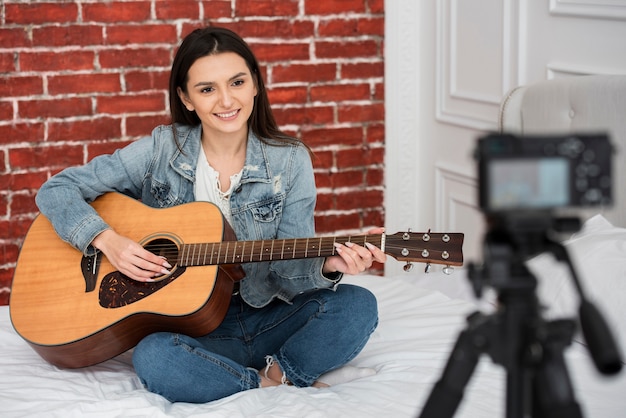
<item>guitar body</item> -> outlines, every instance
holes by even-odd
[[[244,277],[239,265],[223,266],[212,265],[189,268],[174,266],[170,274],[153,283],[140,283],[123,276],[103,257],[84,258],[83,254],[59,239],[49,221],[41,214],[34,221],[22,246],[14,276],[10,304],[11,321],[16,330],[44,359],[58,366],[72,368],[88,366],[106,360],[131,348],[147,335],[159,331],[179,332],[194,336],[203,335],[213,330],[221,323],[228,307],[234,281]],[[219,209],[210,203],[195,202],[164,209],[154,209],[121,194],[110,193],[100,197],[92,205],[109,225],[119,233],[143,244],[148,248],[151,242],[165,242],[177,244],[193,242],[219,242],[225,239],[234,239],[234,233],[224,221]]]

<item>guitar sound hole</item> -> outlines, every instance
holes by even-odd
[[[147,250],[157,255],[166,259],[172,266],[172,270],[173,270],[178,260],[178,247],[173,241],[163,238],[158,238],[148,242],[144,247]]]

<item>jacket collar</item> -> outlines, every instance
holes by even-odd
[[[171,167],[182,176],[192,181],[195,181],[195,172],[201,144],[201,125],[192,126],[176,125],[172,128],[176,130],[177,136],[180,146],[183,151],[176,149],[170,161]],[[265,144],[251,131],[249,131],[246,153],[246,159],[242,173],[241,182],[257,181],[270,182],[271,171],[266,156],[267,149]]]

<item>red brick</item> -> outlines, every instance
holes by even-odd
[[[307,102],[308,94],[306,87],[286,87],[282,88],[271,88],[268,92],[268,96],[271,104],[285,104],[292,103],[303,104]]]
[[[250,38],[278,38],[291,39],[308,38],[314,36],[315,27],[313,21],[304,20],[300,21],[284,20],[239,20],[231,22],[220,22],[219,25],[232,30],[245,39]]]
[[[10,102],[0,102],[0,120],[3,121],[9,121],[13,119],[13,104]]]
[[[331,188],[335,189],[339,188],[354,187],[362,187],[366,185],[364,182],[364,175],[363,170],[359,169],[357,170],[343,170],[336,173],[332,173],[330,177],[331,183]]]
[[[373,99],[377,101],[384,101],[385,95],[384,83],[376,83],[374,87],[374,92]]]
[[[29,172],[18,174],[12,173],[4,174],[0,174],[0,189],[7,190],[38,189],[47,179],[47,173],[40,171],[38,172]]]
[[[215,19],[225,17],[233,17],[233,12],[231,4],[231,0],[212,0],[202,2],[204,10],[204,15],[205,19]]]
[[[0,227],[4,227],[4,224],[8,222],[6,222],[1,220],[1,219],[6,217],[8,213],[8,196],[6,192],[2,193],[0,193]],[[8,228],[4,228],[2,230],[7,232]]]
[[[366,137],[366,141],[371,144],[378,143],[384,143],[385,137],[385,127],[383,122],[378,124],[370,124],[367,128]]]
[[[384,160],[384,148],[377,148],[361,147],[359,148],[355,148],[345,149],[338,151],[336,156],[337,166],[344,169],[350,167],[363,167],[371,165],[383,164]]]
[[[373,40],[360,40],[356,41],[343,41],[339,42],[317,41],[315,43],[315,55],[319,58],[340,58],[345,59],[357,57],[373,57],[380,56],[377,42]]]
[[[334,233],[335,231],[348,230],[355,230],[361,228],[361,219],[358,213],[350,213],[348,214],[331,215],[325,214],[316,214],[315,218],[316,230],[316,234],[325,234]]]
[[[14,97],[38,95],[43,93],[43,79],[39,76],[9,76],[0,76],[0,97]]]
[[[370,13],[379,14],[383,14],[384,12],[384,0],[367,0],[368,6]]]
[[[10,291],[0,290],[0,305],[5,306],[5,305],[9,305],[10,295]],[[11,278],[12,276],[13,272],[12,274],[11,272]],[[13,271],[13,269],[9,270],[12,271]],[[1,269],[4,270],[6,269]]]
[[[384,20],[383,16],[378,18],[357,18],[339,19],[341,18],[320,21],[318,33],[321,37],[354,36],[363,36],[367,35],[380,36],[384,36]]]
[[[34,2],[14,4],[9,3],[4,5],[4,16],[6,24],[23,24],[27,25],[71,22],[76,21],[78,17],[78,8],[77,4],[68,2],[54,2],[50,2],[34,3]]]
[[[32,214],[20,216],[15,216],[10,220],[4,221],[0,221],[0,230],[6,231],[8,238],[12,240],[16,240],[20,241],[26,236],[27,232],[32,224],[34,217],[38,214],[35,212]],[[3,203],[4,204],[8,203],[5,200]]]
[[[13,48],[30,46],[33,44],[28,37],[28,33],[26,27],[18,27],[16,28],[0,28],[0,48]]]
[[[334,158],[334,153],[331,151],[318,151],[314,149],[313,165],[315,169],[328,169],[333,166]],[[308,143],[308,140],[303,142]]]
[[[44,140],[44,124],[40,122],[28,123],[19,122],[21,123],[13,123],[9,125],[0,125],[0,144],[8,144],[26,142],[36,142]]]
[[[83,20],[86,22],[106,22],[110,23],[129,22],[141,22],[150,19],[151,1],[120,2],[112,1],[110,2],[83,3],[82,8]]]
[[[301,60],[305,60],[309,59],[309,43],[295,43],[271,44],[251,43],[250,46],[257,58],[261,62],[267,62]]]
[[[55,46],[78,45],[86,46],[87,45],[101,45],[103,42],[103,28],[99,26],[71,25],[73,26],[49,26],[33,28],[32,35],[34,46]]]
[[[74,116],[92,115],[92,103],[90,98],[68,98],[66,99],[38,100],[28,100],[18,101],[18,113],[19,117],[27,119],[40,117],[45,118],[54,117],[58,118]]]
[[[363,143],[363,129],[359,127],[352,128],[318,128],[302,129],[302,140],[313,148],[321,146],[334,145],[355,145]]]
[[[11,52],[7,52],[9,53],[0,53],[0,72],[3,73],[8,73],[13,72],[16,70],[15,63],[15,54]]]
[[[385,177],[383,168],[368,168],[366,174],[366,185],[371,186],[383,186]]]
[[[274,113],[276,120],[279,125],[289,125],[291,124],[304,125],[329,124],[334,122],[334,111],[332,107],[324,106],[318,106],[314,107],[290,108],[275,109]]]
[[[383,194],[382,190],[362,190],[358,189],[353,191],[342,193],[336,196],[336,202],[337,210],[363,210],[363,208],[382,206],[383,201]]]
[[[158,92],[159,93],[132,94],[113,96],[102,96],[98,97],[96,107],[97,113],[106,114],[119,114],[140,112],[149,111],[160,111],[166,109],[166,98],[164,93]]]
[[[339,106],[338,117],[338,122],[359,122],[384,121],[384,105],[382,104],[374,103],[369,105],[351,105]]]
[[[129,71],[125,71],[124,76],[126,88],[126,92],[150,90],[168,90],[169,86],[169,79],[170,71],[147,71],[139,70],[135,71],[131,70]]]
[[[10,209],[12,216],[25,214],[36,213],[38,209],[35,203],[35,193],[24,194],[21,193],[17,194],[13,194],[12,198],[10,202]]]
[[[272,84],[276,83],[301,82],[316,82],[336,80],[337,76],[337,68],[336,64],[329,63],[331,64],[298,64],[274,65],[272,69]]]
[[[120,75],[115,73],[91,73],[87,74],[50,75],[48,79],[48,90],[51,95],[91,93],[112,93],[121,91]]]
[[[95,52],[90,51],[54,52],[44,51],[46,52],[19,52],[19,63],[21,71],[61,71],[92,70],[94,67]]]
[[[79,145],[49,146],[38,146],[40,145],[26,148],[19,148],[11,149],[9,153],[9,159],[11,166],[15,169],[28,169],[34,167],[66,167],[83,163],[83,147]]]
[[[5,243],[1,245],[0,256],[0,265],[5,265],[15,263],[18,257],[19,251],[19,246],[15,244],[9,243]],[[0,287],[2,284],[0,281]]]
[[[171,124],[171,115],[163,113],[163,115],[147,116],[127,116],[126,121],[126,135],[132,137],[149,136],[154,128],[160,125]]]
[[[331,186],[331,173],[327,171],[319,172],[321,171],[316,171],[315,174],[315,182],[316,186],[318,189],[323,188],[330,188]]]
[[[102,68],[143,68],[147,66],[152,67],[165,67],[169,69],[170,65],[170,52],[169,48],[124,48],[117,50],[113,49],[109,50],[104,50],[99,52],[99,61]]]
[[[11,283],[14,273],[14,269],[12,268],[4,268],[0,269],[0,287],[10,287]],[[1,224],[0,222],[0,227],[2,227],[2,230],[6,231],[7,229],[2,225],[6,222],[2,222]]]
[[[382,78],[384,75],[384,62],[381,60],[380,62],[368,63],[341,63],[340,70],[342,79],[355,79],[378,78]]]
[[[240,17],[247,16],[294,16],[298,15],[299,9],[299,0],[283,0],[279,1],[273,0],[237,0],[235,7],[235,15]]]
[[[97,117],[79,121],[53,121],[49,122],[48,137],[49,141],[66,141],[89,140],[100,140],[104,139],[117,138],[121,137],[121,123],[120,119],[109,117]]]
[[[131,44],[140,44],[165,43],[175,44],[177,40],[176,26],[164,24],[148,24],[138,25],[113,25],[107,27],[107,44],[120,44],[124,45]]]
[[[156,2],[155,3],[156,18],[160,20],[168,20],[185,18],[186,19],[198,19],[200,16],[200,3],[195,0],[161,0]],[[214,1],[210,3],[219,3]]]
[[[348,12],[362,13],[366,11],[365,0],[351,0],[331,1],[309,0],[305,0],[305,14],[310,15],[327,15]]]
[[[312,86],[310,93],[311,101],[332,102],[359,100],[369,100],[371,97],[369,84],[326,84],[328,85]]]

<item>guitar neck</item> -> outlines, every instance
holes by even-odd
[[[242,241],[184,244],[181,247],[178,262],[179,266],[196,266],[245,263],[254,262],[297,259],[324,257],[336,255],[335,243],[342,243],[351,242],[363,246],[368,242],[384,250],[385,234],[333,237],[297,238],[270,240]]]

